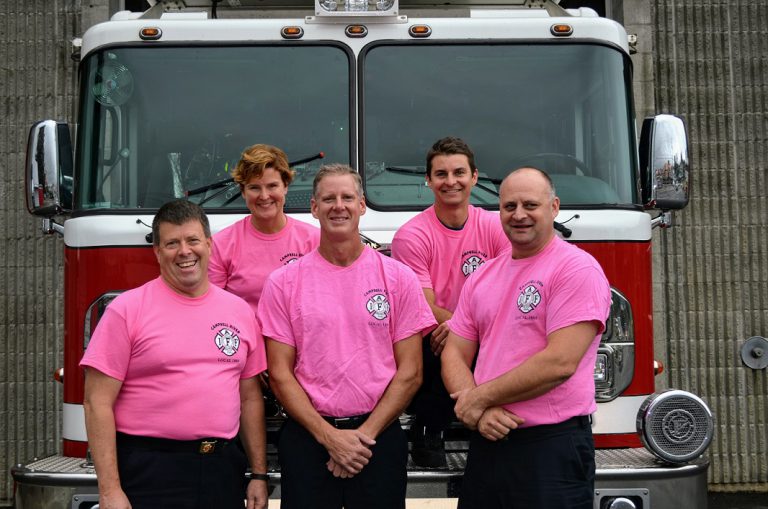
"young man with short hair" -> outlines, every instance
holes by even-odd
[[[472,149],[462,140],[455,137],[446,137],[435,142],[426,157],[426,183],[434,193],[434,205],[417,215],[398,230],[392,243],[392,256],[412,268],[416,274],[438,325],[423,341],[424,382],[408,410],[414,415],[411,431],[412,450],[410,454],[417,465],[429,467],[440,467],[446,464],[443,433],[454,418],[453,405],[440,376],[440,357],[448,332],[446,321],[451,318],[465,281],[479,266],[510,248],[495,213],[470,205],[471,191],[479,179]]]

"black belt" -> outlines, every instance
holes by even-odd
[[[117,445],[156,451],[169,452],[183,452],[203,454],[213,454],[221,452],[230,444],[232,443],[232,439],[227,439],[212,437],[202,438],[194,440],[178,440],[155,437],[140,436],[127,434],[120,432],[116,432],[116,441]]]
[[[323,416],[324,421],[325,420],[337,429],[356,429],[366,421],[370,415],[369,413],[359,415],[346,417],[335,417]]]
[[[560,423],[539,425],[514,429],[510,431],[502,440],[513,440],[518,439],[523,440],[527,440],[543,436],[547,436],[574,429],[591,429],[591,416],[576,416]]]

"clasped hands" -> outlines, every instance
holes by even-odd
[[[477,430],[483,437],[491,441],[502,440],[509,432],[525,422],[524,419],[508,411],[501,406],[487,406],[479,396],[477,388],[466,389],[450,394],[456,402],[454,409],[457,418],[469,429]]]
[[[327,438],[324,445],[330,456],[326,465],[329,471],[336,477],[349,478],[359,473],[368,463],[372,455],[371,447],[377,442],[358,429],[346,430],[339,430],[334,428],[326,436]]]

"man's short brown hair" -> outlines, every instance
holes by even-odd
[[[204,234],[206,238],[211,238],[211,231],[209,221],[203,207],[184,199],[178,199],[166,203],[160,207],[153,219],[152,226],[152,241],[155,246],[160,246],[160,241],[159,228],[161,223],[167,223],[179,226],[185,224],[190,221],[198,221],[202,226]]]
[[[426,173],[427,177],[431,177],[432,162],[433,158],[439,155],[451,155],[458,154],[466,156],[472,173],[477,171],[474,158],[474,154],[466,142],[460,138],[449,136],[441,139],[435,142],[429,151],[426,158]]]

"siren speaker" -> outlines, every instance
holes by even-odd
[[[647,449],[662,460],[672,463],[684,463],[701,455],[711,443],[714,431],[714,418],[708,406],[698,397],[685,391],[672,389],[649,396],[639,408],[637,416],[637,429],[643,443]]]

